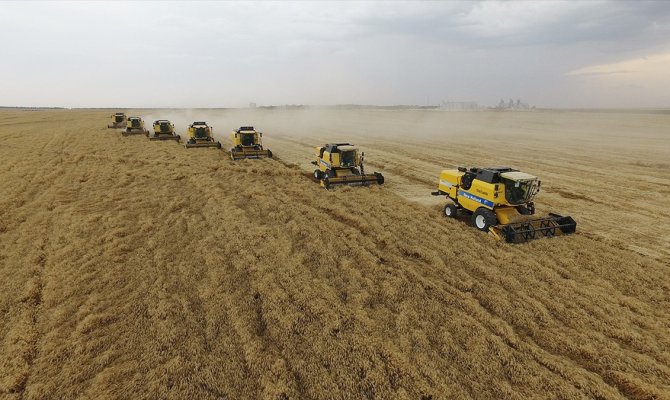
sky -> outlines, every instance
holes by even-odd
[[[591,108],[670,108],[670,1],[646,2],[642,1],[322,2],[77,2],[0,2],[0,106],[119,107],[247,107],[251,101],[259,105],[310,104],[438,105],[443,101],[475,101],[482,105],[495,105],[502,99],[518,99],[538,107]]]

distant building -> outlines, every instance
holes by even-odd
[[[443,101],[440,106],[441,109],[450,110],[475,110],[479,109],[478,103],[473,101],[464,101],[466,102],[458,101]]]
[[[516,102],[510,98],[507,102],[503,99],[501,99],[497,106],[493,109],[500,110],[530,110],[535,109],[535,107],[521,101],[521,99],[517,99]]]

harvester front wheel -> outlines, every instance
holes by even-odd
[[[483,207],[480,207],[473,213],[472,218],[472,224],[478,229],[485,232],[488,232],[489,228],[497,224],[497,219],[495,214],[490,210]]]
[[[458,213],[456,205],[452,203],[447,203],[445,206],[443,211],[445,216],[451,218],[456,218]]]
[[[321,171],[319,169],[315,169],[317,170],[314,170],[314,174],[313,175],[316,180],[321,180],[323,176]]]

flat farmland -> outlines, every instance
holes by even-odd
[[[159,399],[356,399],[531,398],[670,399],[670,214],[665,203],[670,191],[670,115],[666,113],[536,111],[532,112],[452,112],[405,110],[251,110],[127,110],[149,123],[158,118],[172,119],[182,137],[187,124],[202,119],[211,124],[224,149],[187,149],[173,142],[151,142],[144,136],[124,137],[116,130],[105,128],[112,110],[0,111],[0,371],[0,397],[10,399],[136,398]],[[441,169],[449,167],[506,165],[539,176],[543,183],[536,201],[538,211],[571,215],[577,222],[577,234],[518,245],[503,244],[469,226],[465,220],[447,220],[440,213],[445,200],[431,196]],[[313,148],[326,143],[349,141],[366,151],[367,170],[381,171],[387,179],[384,186],[340,187],[327,192],[310,179]],[[251,124],[264,132],[264,142],[276,159],[231,161],[227,153],[230,129]]]

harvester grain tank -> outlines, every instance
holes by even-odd
[[[335,143],[316,148],[315,155],[315,161],[311,162],[318,167],[314,172],[314,178],[320,182],[321,186],[327,189],[333,185],[346,184],[353,185],[357,184],[366,185],[371,183],[384,184],[384,178],[382,174],[378,172],[371,174],[365,174],[364,167],[365,152],[360,152],[354,145],[347,143]]]
[[[149,136],[149,140],[174,140],[178,142],[180,141],[180,135],[175,133],[174,125],[171,121],[167,120],[156,120],[153,124],[153,135]]]
[[[125,136],[142,134],[144,135],[148,134],[148,130],[144,126],[144,121],[139,117],[129,117],[126,122],[126,129],[121,133]]]
[[[111,124],[106,125],[109,128],[124,128],[126,124],[127,118],[127,117],[125,113],[116,113],[111,115]]]
[[[433,195],[446,195],[448,201],[443,210],[445,216],[454,218],[460,213],[470,214],[472,224],[478,229],[492,234],[497,238],[512,242],[523,242],[538,238],[575,233],[577,223],[570,217],[551,213],[545,217],[538,218],[532,217],[535,213],[534,199],[540,189],[541,183],[537,177],[511,168],[504,167],[482,168],[460,168],[445,170],[440,173],[438,189]]]
[[[268,149],[264,149],[262,142],[262,132],[258,132],[251,126],[243,126],[238,129],[232,131],[231,135],[232,147],[230,151],[232,160],[235,160],[249,158],[256,158],[272,157],[272,152]]]
[[[186,148],[201,147],[212,147],[221,148],[221,143],[213,139],[213,128],[207,125],[207,123],[203,121],[196,121],[187,128],[188,139],[185,145]]]

